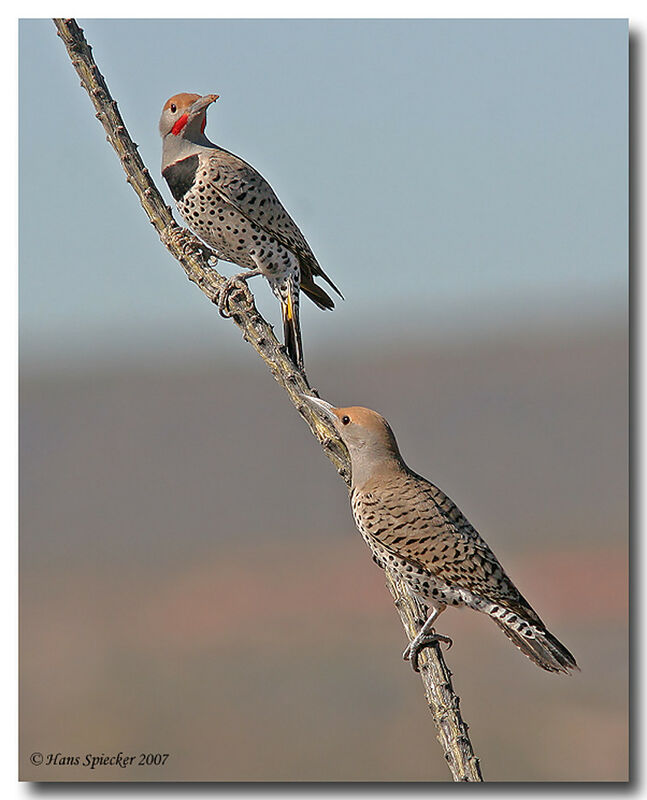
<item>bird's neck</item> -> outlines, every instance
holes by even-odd
[[[352,488],[360,490],[374,482],[396,478],[409,470],[398,452],[389,453],[378,459],[371,452],[359,452],[351,455],[351,466]]]
[[[201,131],[195,130],[183,136],[174,136],[172,133],[165,136],[163,142],[163,165],[167,166],[189,157],[195,154],[204,148],[214,148],[215,146]]]

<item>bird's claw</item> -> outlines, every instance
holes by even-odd
[[[229,318],[231,314],[229,303],[230,298],[236,290],[241,290],[250,305],[252,304],[251,293],[247,284],[247,280],[248,276],[244,275],[236,275],[226,280],[219,292],[218,297],[218,307],[220,315],[224,318]]]
[[[418,660],[421,651],[426,648],[435,644],[443,643],[447,644],[447,649],[451,648],[453,644],[453,640],[449,637],[438,633],[426,633],[416,637],[407,647],[403,653],[403,659],[410,661],[415,672],[419,672]]]

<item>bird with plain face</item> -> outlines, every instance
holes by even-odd
[[[281,306],[285,345],[292,359],[299,368],[303,368],[303,350],[299,316],[299,292],[300,288],[320,309],[333,309],[334,301],[313,278],[321,277],[341,296],[340,292],[321,268],[299,228],[283,206],[267,181],[250,165],[235,155],[212,143],[205,134],[207,108],[219,98],[214,94],[204,95],[181,93],[170,98],[163,107],[158,129],[163,140],[162,171],[179,211],[189,228],[222,258],[248,270],[229,279],[220,295],[219,304],[222,313],[226,313],[230,294],[236,284],[256,275],[264,275]]]
[[[352,472],[351,505],[356,524],[379,566],[389,569],[403,579],[415,595],[432,610],[419,633],[402,654],[417,672],[419,651],[436,642],[452,640],[433,631],[433,625],[439,614],[449,606],[466,606],[490,616],[513,643],[536,664],[547,671],[567,673],[578,668],[573,655],[551,633],[508,576],[492,551],[454,503],[438,487],[412,471],[404,462],[390,424],[375,411],[360,407],[336,408],[319,398],[303,396],[306,403],[323,414],[334,426],[349,452]]]

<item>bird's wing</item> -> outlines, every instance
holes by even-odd
[[[212,172],[211,183],[220,197],[234,207],[252,223],[262,229],[266,235],[273,236],[282,244],[296,254],[299,259],[303,279],[308,283],[313,275],[322,277],[341,297],[341,293],[319,265],[316,258],[301,231],[284,207],[268,182],[249,164],[237,156],[221,148],[215,147],[210,157]]]
[[[507,575],[496,556],[453,501],[432,483],[411,472],[403,481],[401,476],[393,486],[383,482],[379,490],[379,498],[373,489],[380,508],[380,526],[372,534],[383,547],[429,572],[440,581],[451,587],[459,587],[514,609],[536,617],[535,613]]]
[[[268,182],[250,165],[242,159],[220,148],[214,148],[210,160],[213,171],[209,181],[222,199],[233,206],[250,221],[291,249],[309,248],[300,230],[283,206]]]

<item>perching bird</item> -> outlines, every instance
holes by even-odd
[[[231,277],[220,296],[220,309],[224,311],[229,293],[237,281],[244,281],[255,275],[265,275],[281,305],[285,346],[298,368],[303,368],[303,352],[299,319],[299,287],[321,309],[333,309],[334,301],[314,280],[314,276],[322,277],[341,297],[340,292],[320,267],[305,238],[268,183],[254,168],[237,156],[212,143],[204,134],[207,109],[219,96],[182,93],[171,97],[164,105],[159,125],[163,142],[162,171],[181,214],[188,226],[223,259],[252,271]]]
[[[393,433],[387,421],[374,411],[360,407],[336,408],[318,398],[304,396],[305,401],[322,412],[334,425],[350,454],[352,474],[351,505],[355,521],[377,564],[398,574],[422,602],[431,608],[430,615],[419,633],[402,654],[418,672],[418,657],[421,650],[433,643],[443,641],[451,645],[451,639],[433,632],[433,625],[439,614],[449,606],[467,606],[490,616],[514,644],[537,665],[550,672],[564,672],[579,669],[573,656],[550,632],[504,571],[496,556],[454,503],[435,485],[413,472],[403,460]]]

